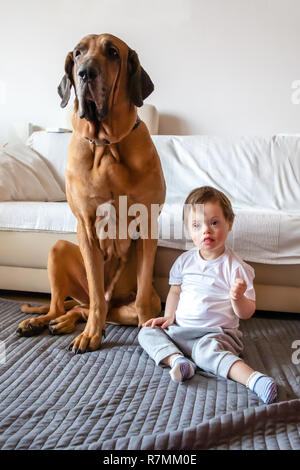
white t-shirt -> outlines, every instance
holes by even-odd
[[[181,285],[181,292],[179,301],[176,312],[176,323],[180,326],[208,327],[217,326],[224,328],[237,328],[239,325],[239,319],[235,314],[232,307],[229,293],[233,283],[236,278],[240,278],[245,280],[247,284],[247,289],[244,295],[251,300],[255,300],[255,291],[253,287],[253,280],[255,276],[254,269],[237,256],[233,251],[226,247],[224,253],[217,258],[209,261],[203,259],[200,255],[198,246],[180,255],[174,263],[170,271],[169,282],[170,285]]]

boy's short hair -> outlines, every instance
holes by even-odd
[[[235,215],[232,208],[230,201],[226,195],[220,191],[210,186],[204,186],[199,188],[194,189],[188,196],[185,201],[185,205],[189,205],[193,207],[199,204],[203,204],[207,202],[219,202],[223,212],[225,218],[229,223],[233,223]],[[189,213],[185,213],[184,216],[187,217]]]

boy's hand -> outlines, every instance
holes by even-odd
[[[235,301],[238,300],[240,300],[243,296],[244,292],[246,291],[247,287],[246,281],[242,280],[244,279],[236,278],[231,288],[230,293],[230,298]]]
[[[142,325],[142,327],[150,327],[150,325],[153,329],[156,326],[161,326],[162,329],[166,328],[174,323],[174,320],[168,317],[156,317],[158,318],[153,318],[149,320]]]

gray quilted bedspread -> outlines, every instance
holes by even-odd
[[[284,315],[257,316],[240,324],[244,334],[245,350],[243,357],[253,368],[269,374],[275,378],[279,386],[279,396],[276,403],[266,406],[250,391],[233,381],[215,377],[200,371],[189,381],[178,385],[171,381],[167,368],[157,367],[137,343],[138,328],[109,325],[101,350],[83,355],[75,355],[67,349],[71,341],[85,326],[81,323],[72,335],[62,336],[52,336],[46,331],[40,336],[29,338],[19,338],[15,333],[19,321],[27,316],[20,311],[20,302],[0,300],[0,339],[5,343],[6,362],[0,365],[0,449],[83,449],[122,450],[139,449],[154,450],[237,449],[300,449],[300,366],[294,363],[300,361],[300,317]],[[298,349],[292,349],[292,342],[299,340]]]

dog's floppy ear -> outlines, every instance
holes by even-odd
[[[60,106],[63,108],[67,105],[70,98],[71,90],[72,85],[74,85],[73,77],[72,74],[74,62],[73,59],[73,53],[69,52],[66,58],[65,63],[65,74],[60,83],[58,87],[58,93],[62,100]]]
[[[130,49],[128,55],[128,83],[129,95],[131,100],[135,106],[140,107],[143,105],[143,101],[153,92],[154,86],[149,76],[145,70],[141,66],[136,52]]]

